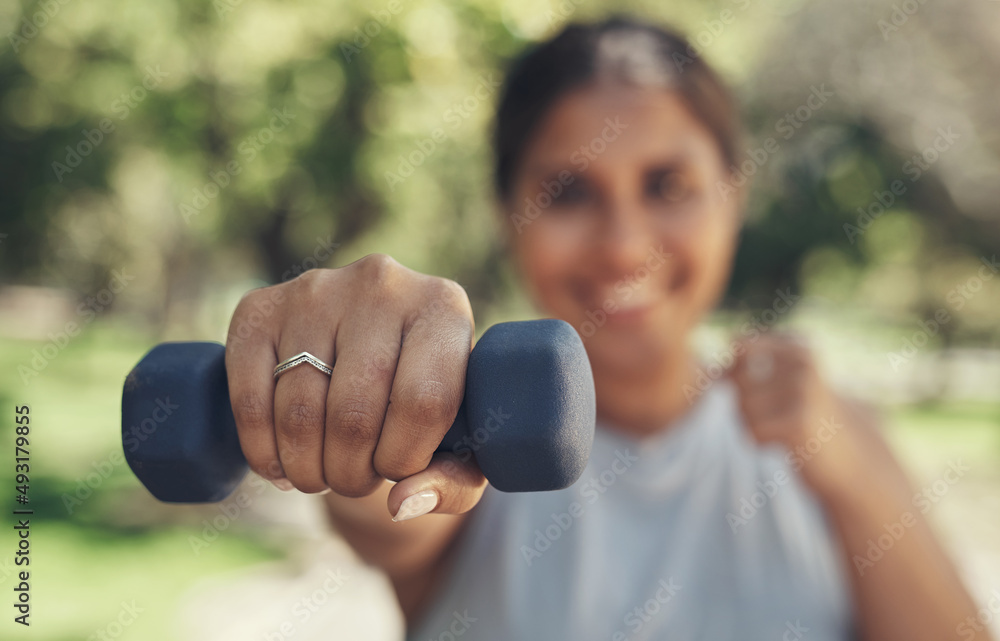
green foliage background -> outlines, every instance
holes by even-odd
[[[276,282],[307,265],[322,241],[339,247],[329,265],[342,264],[372,251],[384,251],[416,269],[454,277],[467,288],[477,308],[486,311],[515,295],[504,263],[500,224],[489,188],[490,157],[487,142],[493,105],[472,93],[484,78],[500,78],[506,59],[567,21],[607,15],[601,3],[502,1],[339,3],[242,1],[182,2],[6,3],[0,8],[0,33],[10,34],[0,57],[0,226],[7,237],[0,254],[4,280],[64,287],[83,296],[102,287],[116,268],[136,275],[136,285],[116,301],[116,308],[141,314],[145,325],[162,332],[190,321],[191,305],[258,282]],[[863,304],[893,323],[932,312],[1000,241],[997,222],[964,216],[931,170],[854,243],[844,230],[880,189],[887,189],[913,151],[889,142],[875,124],[835,100],[813,116],[758,176],[727,306],[769,305],[774,288],[785,285],[841,303]],[[748,151],[773,133],[777,121],[809,94],[810,86],[787,86],[779,93],[762,83],[764,64],[795,36],[793,17],[814,2],[726,0],[711,2],[627,2],[614,9],[676,24],[690,33],[700,53],[722,70],[745,106]],[[943,340],[997,344],[997,280],[942,335]],[[386,178],[423,145],[431,153],[398,184]],[[279,132],[269,130],[276,109],[294,118]],[[435,128],[445,135],[439,144],[430,139]],[[150,69],[162,78],[148,88]],[[115,129],[100,133],[102,121]]]
[[[34,328],[18,311],[0,313],[0,451],[7,452],[14,404],[32,403],[36,424],[33,499],[36,503],[37,630],[26,636],[3,616],[2,638],[82,639],[117,616],[120,601],[140,596],[151,609],[123,638],[171,640],[170,617],[179,595],[200,576],[283,556],[287,551],[251,526],[234,530],[204,558],[192,556],[186,542],[202,515],[158,512],[125,467],[119,465],[81,509],[69,514],[61,498],[120,447],[117,422],[121,379],[153,341],[165,338],[221,339],[238,297],[252,287],[280,281],[307,267],[342,265],[374,251],[389,253],[411,268],[457,279],[471,295],[480,331],[493,321],[532,314],[504,257],[502,221],[491,198],[488,137],[493,104],[474,99],[477,86],[501,75],[507,59],[568,21],[628,12],[675,24],[694,36],[703,55],[724,74],[744,106],[748,151],[758,147],[810,92],[810,81],[778,78],[803,60],[836,57],[817,34],[851,32],[877,44],[883,40],[876,22],[893,4],[882,0],[848,10],[820,0],[630,0],[620,3],[518,0],[387,1],[151,0],[0,0],[0,120],[0,297],[22,285],[64,293],[69,309]],[[834,370],[862,381],[899,378],[884,359],[941,307],[954,313],[923,354],[935,360],[968,348],[987,361],[1000,345],[1000,278],[986,281],[957,310],[951,298],[1000,247],[998,216],[971,211],[935,164],[853,242],[843,229],[903,172],[917,150],[900,143],[885,122],[839,96],[813,115],[756,175],[743,238],[726,301],[708,333],[722,334],[773,302],[775,289],[789,287],[811,300],[803,326],[817,334]],[[1000,381],[986,381],[991,398],[894,407],[889,420],[894,443],[919,478],[933,478],[942,461],[959,454],[974,462],[977,476],[995,497],[1000,449],[997,402]],[[74,310],[124,272],[132,281],[38,376],[24,380],[18,369],[49,341],[46,328],[81,318]],[[959,148],[950,157],[1000,158],[1000,125],[978,129],[979,157]],[[387,181],[387,172],[400,173],[403,159],[427,146],[437,128],[445,134],[401,182]],[[943,69],[974,67],[959,44],[938,54]],[[930,3],[890,41],[899,42],[926,21],[941,23]],[[934,400],[961,383],[946,379],[915,393],[916,400]],[[0,536],[0,586],[7,595],[13,578],[4,565],[9,538]],[[842,15],[843,25],[827,19],[810,32],[808,12]],[[910,71],[922,83],[925,69]]]

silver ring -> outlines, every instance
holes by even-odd
[[[274,378],[276,378],[281,374],[293,368],[306,363],[313,366],[327,375],[332,375],[332,368],[320,359],[307,352],[302,352],[278,364],[274,369]]]

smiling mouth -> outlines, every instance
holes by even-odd
[[[594,310],[586,316],[604,316],[604,322],[609,325],[620,326],[632,326],[643,323],[650,317],[657,306],[662,303],[662,299],[654,290],[655,286],[651,283],[638,287],[619,287],[620,283],[613,287],[602,288],[595,297],[588,297],[587,309]]]
[[[626,308],[621,308],[609,313],[607,323],[612,326],[632,326],[644,323],[651,315],[654,307],[652,305],[644,305],[640,306],[630,306]]]

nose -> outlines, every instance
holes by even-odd
[[[609,278],[618,279],[633,273],[645,264],[652,248],[656,246],[658,241],[651,217],[640,205],[630,199],[618,197],[607,202],[601,213],[601,224],[597,226],[595,241],[595,260]]]

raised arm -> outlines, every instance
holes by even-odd
[[[822,443],[822,447],[799,465],[798,474],[819,498],[836,531],[850,581],[860,635],[867,641],[934,641],[951,638],[990,639],[988,632],[968,627],[968,635],[961,636],[962,625],[976,620],[976,608],[951,562],[914,500],[916,493],[879,432],[876,415],[861,404],[843,399],[831,391],[818,373],[810,351],[800,339],[775,335],[745,345],[732,371],[740,394],[741,408],[749,428],[759,442],[781,442],[790,452],[801,451],[810,441]]]
[[[478,502],[486,483],[474,460],[435,451],[459,412],[474,329],[472,312],[465,291],[455,282],[414,272],[385,255],[371,255],[342,268],[312,270],[291,281],[249,292],[238,305],[230,325],[226,355],[230,394],[242,450],[252,470],[282,489],[314,493],[332,491],[325,497],[332,521],[363,559],[385,570],[395,585],[404,611],[410,619],[422,608],[422,597],[439,576],[445,551],[463,526],[464,514]],[[332,375],[310,366],[300,366],[273,377],[276,364],[305,350],[332,366]],[[409,520],[428,511],[442,516]]]

